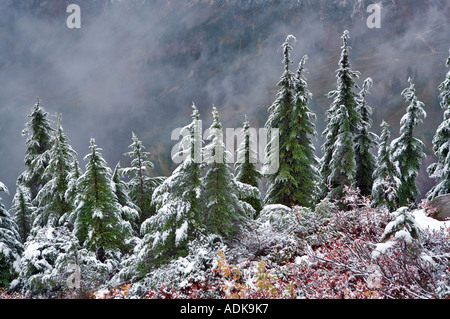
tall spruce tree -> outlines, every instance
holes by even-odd
[[[438,128],[433,139],[433,150],[438,160],[437,163],[434,163],[427,168],[430,177],[435,179],[438,183],[427,193],[427,199],[431,201],[438,196],[450,193],[450,71],[446,73],[446,78],[439,86],[441,100],[440,104],[444,111],[443,121]],[[450,65],[450,57],[448,57],[446,64],[448,68]]]
[[[17,268],[23,248],[16,224],[2,203],[0,201],[0,287],[8,287],[10,282],[14,279],[18,272],[18,268]],[[4,184],[0,182],[0,192],[4,192],[8,193],[8,189]]]
[[[75,155],[71,164],[71,169],[67,177],[68,181],[67,189],[65,193],[65,199],[74,210],[75,206],[75,200],[78,194],[78,180],[81,175],[81,170],[80,170],[78,161]],[[65,213],[60,219],[60,225],[63,225],[72,230],[74,225],[74,219],[75,215],[70,212]]]
[[[291,124],[291,134],[296,134],[298,144],[293,144],[294,147],[292,151],[293,157],[297,160],[293,163],[297,168],[294,174],[298,174],[298,183],[297,192],[300,197],[297,203],[302,206],[312,207],[318,195],[318,185],[320,177],[320,173],[318,169],[319,161],[315,154],[316,151],[312,139],[313,137],[317,137],[314,121],[316,120],[316,116],[309,108],[309,103],[312,97],[311,93],[308,89],[306,80],[303,74],[307,71],[304,66],[309,56],[304,55],[300,62],[294,80],[294,106]]]
[[[140,217],[139,224],[140,224],[156,212],[152,202],[152,192],[164,181],[165,177],[151,177],[150,172],[154,166],[152,162],[148,160],[150,153],[145,151],[145,147],[142,142],[138,138],[134,132],[132,132],[132,143],[129,147],[131,151],[123,154],[132,158],[130,165],[130,167],[121,168],[121,173],[125,176],[131,176],[131,178],[128,182],[129,192],[130,199],[140,208]]]
[[[402,95],[409,104],[406,109],[406,113],[401,120],[400,137],[392,141],[391,145],[392,153],[392,160],[398,164],[400,171],[400,184],[397,194],[400,206],[406,206],[410,204],[414,204],[418,198],[420,193],[416,183],[416,178],[420,170],[421,161],[425,155],[423,149],[426,145],[419,139],[414,137],[414,130],[417,125],[421,123],[426,116],[426,113],[423,108],[424,104],[416,97],[414,84],[409,78],[409,87],[402,90]]]
[[[335,149],[337,137],[340,133],[342,119],[339,119],[339,115],[347,114],[348,118],[348,130],[353,139],[358,130],[358,126],[360,119],[357,108],[358,106],[358,94],[354,91],[358,86],[354,79],[359,78],[360,72],[352,70],[349,57],[350,46],[348,44],[349,36],[349,32],[345,30],[342,37],[343,42],[341,54],[339,62],[339,67],[336,72],[337,82],[336,90],[331,91],[326,95],[333,100],[328,110],[326,119],[327,125],[322,134],[324,137],[324,142],[322,146],[322,150],[323,156],[320,165],[320,170],[322,181],[321,197],[325,197],[329,190],[329,176],[334,173],[332,170],[331,163]],[[346,113],[342,112],[341,108],[342,104],[346,109]]]
[[[359,188],[361,195],[368,196],[372,193],[373,179],[373,173],[375,169],[376,160],[371,150],[376,147],[377,142],[377,137],[370,129],[372,125],[372,121],[371,117],[372,111],[371,107],[367,104],[366,97],[369,92],[369,89],[373,82],[371,78],[367,78],[364,82],[358,101],[358,105],[357,109],[359,114],[360,119],[357,131],[354,139],[355,147],[355,159],[356,165],[355,186]]]
[[[250,129],[249,121],[245,115],[245,119],[241,133],[241,142],[237,149],[237,160],[235,166],[235,176],[238,181],[247,185],[253,186],[256,190],[257,196],[243,196],[239,198],[251,205],[254,209],[256,215],[253,217],[257,217],[262,208],[261,195],[258,189],[260,180],[262,175],[256,166],[258,162],[258,155],[256,147],[256,136]]]
[[[327,182],[331,187],[331,194],[332,198],[339,199],[343,197],[344,186],[352,186],[355,180],[356,168],[353,137],[351,130],[351,119],[345,105],[341,105],[339,111],[336,115],[336,123],[339,128],[333,148],[333,152],[330,163],[329,162],[330,172]]]
[[[56,227],[60,225],[60,218],[64,215],[70,212],[73,208],[70,202],[66,197],[66,192],[68,189],[69,181],[68,177],[71,171],[72,167],[73,158],[77,155],[70,145],[67,136],[63,131],[61,123],[61,115],[57,119],[57,128],[54,134],[53,142],[51,148],[47,151],[48,155],[48,163],[42,175],[43,179],[47,181],[39,191],[34,200],[34,205],[37,209],[33,213],[33,227],[42,227],[47,226],[52,227]]]
[[[378,158],[377,156],[376,169],[374,170],[373,177],[374,182],[372,189],[372,200],[375,206],[380,208],[385,207],[391,212],[396,210],[398,202],[397,196],[398,188],[400,184],[400,174],[399,167],[392,161],[391,154],[389,125],[384,120],[381,125],[382,131],[379,139]]]
[[[54,130],[51,126],[52,122],[47,118],[48,114],[43,107],[40,106],[39,98],[28,116],[31,120],[26,124],[26,128],[22,131],[22,135],[28,135],[28,139],[26,141],[26,146],[25,163],[26,169],[19,177],[19,183],[22,183],[30,189],[32,199],[34,199],[39,191],[45,184],[48,180],[43,177],[44,171],[47,166],[50,159],[48,151],[51,147],[52,143],[52,133]]]
[[[32,204],[31,199],[31,194],[28,188],[18,182],[16,192],[13,199],[11,209],[12,215],[13,213],[15,223],[17,224],[18,230],[22,243],[25,243],[31,230],[32,226],[32,218],[35,208]]]
[[[157,209],[157,213],[146,220],[141,227],[141,231],[144,235],[143,243],[140,249],[141,268],[148,268],[149,261],[156,263],[167,261],[170,257],[186,255],[188,251],[188,243],[199,235],[204,230],[200,214],[201,175],[200,168],[202,159],[201,158],[202,141],[201,122],[197,108],[193,103],[192,122],[182,129],[181,133],[185,134],[181,142],[179,152],[173,156],[185,159],[164,182],[154,190],[153,201]]]
[[[278,155],[279,169],[274,173],[265,172],[268,187],[265,199],[265,204],[274,204],[312,206],[314,201],[316,176],[316,159],[314,155],[314,149],[310,137],[315,135],[315,128],[312,122],[314,115],[308,108],[308,104],[311,98],[304,75],[306,56],[301,60],[296,75],[288,68],[292,62],[290,58],[291,47],[289,41],[296,38],[290,34],[282,46],[284,71],[278,83],[279,89],[276,99],[269,108],[269,117],[265,125],[271,135],[271,139],[266,148],[265,165],[272,165],[271,157]],[[279,139],[273,139],[274,129],[278,129]],[[276,151],[279,154],[271,154]]]
[[[109,258],[114,258],[117,252],[130,249],[129,244],[129,239],[131,239],[132,230],[130,224],[123,220],[121,214],[121,207],[112,187],[111,180],[111,170],[102,156],[101,149],[96,146],[94,138],[91,138],[90,143],[91,153],[85,156],[84,160],[87,161],[85,171],[78,180],[78,194],[75,201],[76,207],[73,212],[75,221],[74,226],[74,233],[77,237],[81,245],[91,251],[96,253],[97,258],[102,262]]]
[[[112,175],[112,187],[121,208],[121,215],[123,220],[130,223],[131,226],[137,235],[140,226],[139,222],[140,216],[140,210],[138,206],[134,204],[130,198],[129,193],[128,184],[121,180],[119,172],[121,168],[119,162],[116,166]]]
[[[227,239],[231,239],[238,234],[248,217],[253,216],[254,210],[248,211],[249,205],[239,199],[240,192],[234,175],[231,173],[227,163],[228,152],[223,141],[223,134],[222,127],[217,109],[213,106],[213,122],[209,130],[209,134],[208,139],[212,141],[204,147],[203,154],[205,163],[204,168],[205,173],[201,181],[201,209],[204,213],[201,218],[203,224],[207,233],[212,234],[218,234]]]

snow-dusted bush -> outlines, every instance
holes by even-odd
[[[297,250],[297,239],[295,233],[298,229],[298,221],[291,208],[280,204],[272,204],[264,206],[258,217],[249,227],[249,231],[242,233],[239,243],[235,244],[233,251],[236,251],[229,257],[234,263],[246,257],[252,258],[262,256],[280,261],[280,262]],[[240,258],[236,256],[236,252],[241,254]]]
[[[196,291],[202,287],[204,292],[209,284],[209,294],[201,296],[204,298],[216,298],[220,296],[214,292],[214,280],[213,271],[217,266],[220,253],[227,252],[228,248],[220,236],[214,235],[209,235],[190,242],[188,247],[189,251],[188,256],[173,259],[168,263],[152,270],[141,280],[133,284],[130,290],[130,295],[154,298],[190,298],[195,297]]]
[[[297,224],[296,216],[292,212],[290,208],[284,205],[278,204],[272,204],[264,206],[257,220],[257,227],[259,230],[270,229],[270,228],[275,229],[280,232],[288,233],[296,230]]]
[[[328,226],[332,213],[338,209],[329,199],[325,199],[318,204],[314,210],[306,207],[296,206],[292,208],[279,204],[268,205],[264,206],[259,216],[250,228],[250,231],[244,234],[240,243],[247,248],[246,255],[251,257],[266,256],[266,259],[282,264],[294,259],[304,248],[308,244],[315,246],[321,245],[327,242],[332,234],[332,230]],[[238,259],[228,256],[234,261],[240,260]]]
[[[396,212],[392,213],[391,220],[387,225],[381,237],[381,243],[377,244],[376,248],[372,254],[373,258],[377,258],[380,254],[384,253],[388,249],[396,245],[401,245],[406,253],[406,249],[411,253],[415,252],[417,253],[420,248],[420,237],[422,232],[420,227],[412,214],[407,207],[401,207]]]
[[[104,263],[99,262],[95,257],[95,254],[85,249],[81,249],[77,239],[66,227],[44,227],[37,230],[33,236],[30,236],[25,244],[24,251],[19,267],[20,267],[19,277],[11,283],[12,289],[35,296],[48,297],[54,297],[61,296],[66,293],[71,293],[73,288],[77,294],[85,293],[94,289],[99,285],[107,280],[109,275],[117,265],[113,261],[109,260]]]
[[[329,240],[332,235],[332,230],[329,226],[329,223],[333,214],[337,209],[336,205],[327,198],[325,198],[317,204],[314,210],[297,206],[293,206],[293,212],[296,216],[298,227],[297,225],[296,235],[305,243],[315,246],[323,245]]]

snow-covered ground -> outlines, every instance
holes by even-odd
[[[440,221],[427,216],[425,212],[422,208],[422,210],[416,210],[412,212],[414,217],[417,222],[421,227],[424,230],[428,228],[431,230],[439,230],[441,227],[446,228],[450,228],[450,221]]]

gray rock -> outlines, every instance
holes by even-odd
[[[431,205],[436,208],[437,212],[436,216],[434,217],[438,220],[439,220],[443,221],[450,217],[450,194],[445,194],[447,195],[442,195],[437,197],[430,202]]]

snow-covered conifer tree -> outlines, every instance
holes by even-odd
[[[392,152],[392,160],[398,164],[400,171],[400,183],[397,196],[399,201],[399,206],[406,206],[415,203],[419,196],[419,190],[416,184],[416,178],[420,170],[421,162],[424,156],[423,148],[425,147],[424,143],[419,139],[413,136],[415,127],[422,122],[427,115],[423,108],[424,104],[416,97],[414,85],[409,78],[409,87],[402,91],[402,95],[409,104],[406,109],[406,113],[401,120],[400,137],[392,141],[391,146]]]
[[[238,182],[255,187],[256,196],[243,196],[239,198],[248,203],[254,208],[256,215],[258,215],[262,208],[261,195],[258,188],[259,186],[259,182],[262,176],[256,166],[258,162],[258,155],[256,147],[256,136],[252,132],[246,115],[241,134],[241,142],[237,149],[237,160],[235,166],[235,176]]]
[[[441,102],[440,104],[444,111],[443,121],[438,128],[433,139],[433,150],[439,162],[434,163],[428,167],[428,172],[431,178],[435,179],[438,183],[427,193],[427,199],[431,200],[438,196],[450,193],[450,71],[446,74],[446,78],[439,86]],[[448,68],[450,65],[450,56],[446,63]]]
[[[140,216],[139,211],[140,211],[139,207],[132,202],[129,196],[128,184],[121,180],[119,172],[120,170],[120,163],[118,163],[115,168],[112,177],[112,187],[115,194],[117,198],[119,205],[121,206],[122,218],[124,221],[128,221],[137,234],[140,224],[138,225]]]
[[[75,200],[78,193],[78,180],[81,175],[81,170],[80,170],[78,161],[76,156],[74,156],[71,166],[71,169],[67,177],[68,181],[67,189],[65,195],[65,199],[69,204],[73,208],[75,208]],[[67,227],[72,230],[73,228],[74,222],[73,218],[76,216],[70,212],[68,212],[62,216],[59,221],[60,225],[63,225]]]
[[[317,116],[309,110],[309,105],[312,95],[308,89],[306,80],[303,74],[307,71],[304,66],[308,57],[305,55],[300,61],[296,75],[294,78],[294,101],[294,105],[291,124],[291,134],[295,134],[298,142],[298,144],[293,143],[292,148],[293,158],[296,169],[293,173],[298,175],[297,180],[297,193],[300,198],[295,202],[302,206],[311,207],[317,198],[318,186],[320,175],[318,168],[319,160],[315,154],[315,149],[312,138],[317,136],[314,122]]]
[[[47,225],[55,227],[60,225],[60,218],[72,210],[73,208],[70,202],[66,197],[66,192],[68,188],[69,181],[68,177],[71,171],[73,159],[76,155],[76,153],[69,144],[67,136],[63,131],[61,123],[61,115],[57,120],[57,129],[54,134],[53,142],[51,147],[48,151],[48,163],[42,175],[43,179],[47,181],[39,191],[34,200],[34,205],[36,208],[33,215],[33,227],[42,227]]]
[[[209,130],[209,134],[208,139],[212,141],[205,146],[203,152],[205,165],[204,168],[205,173],[201,181],[201,210],[203,213],[201,217],[202,224],[204,225],[208,234],[217,234],[229,239],[235,236],[241,229],[247,218],[254,215],[254,209],[248,210],[252,207],[239,199],[240,191],[236,180],[233,174],[231,173],[226,160],[228,152],[223,141],[223,134],[222,127],[217,109],[213,106],[213,122]]]
[[[391,211],[394,211],[397,207],[397,193],[400,182],[400,172],[398,166],[394,164],[391,158],[390,137],[389,125],[384,120],[381,125],[382,131],[379,139],[378,158],[377,156],[376,168],[373,174],[372,200],[376,207],[385,207]]]
[[[312,206],[315,194],[316,180],[316,159],[314,155],[314,149],[310,137],[315,135],[315,128],[312,122],[314,115],[308,108],[308,104],[312,96],[308,89],[304,75],[306,56],[301,60],[296,75],[288,68],[292,62],[290,58],[291,47],[289,41],[296,38],[290,34],[282,46],[284,71],[278,83],[279,89],[276,99],[269,108],[269,117],[265,125],[272,137],[272,129],[279,129],[278,147],[274,148],[272,138],[266,147],[265,162],[270,162],[273,150],[278,150],[279,165],[278,172],[266,174],[268,188],[265,199],[265,204],[274,204]]]
[[[332,198],[339,199],[343,197],[343,192],[344,186],[351,186],[354,182],[356,168],[353,137],[351,130],[351,119],[345,106],[346,105],[341,105],[338,113],[336,113],[336,123],[339,128],[333,148],[333,152],[330,163],[329,162],[330,172],[327,182],[332,188],[331,194]]]
[[[2,203],[0,201],[0,287],[7,287],[11,281],[15,277],[18,272],[18,264],[23,248],[16,224]],[[0,191],[8,192],[7,186],[0,182]]]
[[[144,236],[139,252],[141,268],[147,268],[150,263],[158,263],[162,261],[166,261],[171,257],[185,255],[190,241],[200,234],[202,227],[201,220],[200,199],[201,171],[200,173],[202,141],[201,122],[197,108],[193,103],[192,122],[183,128],[181,133],[186,133],[180,144],[180,150],[175,156],[180,156],[185,159],[164,182],[156,188],[153,194],[153,201],[157,209],[157,213],[146,220],[141,227],[141,232]]]
[[[21,184],[18,184],[12,203],[11,210],[15,222],[17,225],[22,244],[23,242],[24,244],[27,238],[30,233],[32,226],[32,218],[35,208],[32,204],[31,199],[31,195],[29,189],[25,186]]]
[[[63,226],[57,227],[49,227],[45,226],[37,230],[35,234],[31,235],[25,244],[23,253],[20,261],[18,278],[11,283],[11,288],[24,294],[29,294],[43,298],[57,298],[66,297],[74,292],[72,288],[77,288],[75,293],[90,294],[101,285],[114,269],[118,267],[119,261],[108,259],[106,263],[102,263],[96,258],[95,253],[81,247],[76,237],[68,228]],[[70,287],[71,283],[74,287]]]
[[[337,84],[336,90],[329,92],[327,96],[333,100],[327,112],[327,116],[326,120],[327,124],[326,128],[322,134],[324,137],[324,142],[322,146],[322,150],[323,156],[320,165],[320,171],[322,179],[322,187],[321,194],[324,198],[328,192],[329,181],[329,177],[333,172],[331,166],[336,140],[341,128],[338,113],[343,114],[341,111],[341,105],[345,106],[348,116],[349,131],[353,139],[357,132],[359,120],[359,115],[357,109],[358,104],[357,100],[358,94],[353,91],[358,87],[354,79],[359,78],[360,72],[352,70],[350,63],[349,56],[350,45],[348,45],[349,33],[346,29],[342,35],[343,43],[339,64],[339,68],[336,72]]]
[[[27,135],[25,161],[26,170],[19,177],[19,182],[27,186],[30,190],[32,199],[36,196],[40,189],[47,181],[43,176],[44,171],[47,166],[50,159],[48,151],[51,147],[52,141],[52,133],[54,130],[51,126],[51,122],[47,117],[48,114],[42,106],[41,108],[39,98],[28,116],[30,119],[22,133],[23,136]]]
[[[98,259],[103,262],[121,249],[128,249],[129,240],[131,239],[132,229],[130,224],[122,219],[122,213],[120,205],[112,187],[111,180],[111,170],[102,156],[101,149],[96,146],[94,138],[91,138],[90,143],[91,152],[83,158],[87,162],[85,171],[78,180],[78,194],[75,201],[76,207],[73,212],[74,216],[74,232],[82,246],[96,253]]]
[[[130,165],[130,167],[121,168],[121,173],[126,176],[131,176],[131,178],[128,182],[129,191],[129,195],[132,201],[139,207],[141,216],[139,222],[140,224],[156,212],[152,204],[152,194],[156,187],[161,184],[165,177],[151,177],[150,172],[154,166],[152,162],[148,160],[150,153],[145,151],[145,148],[142,142],[138,138],[134,132],[132,132],[132,144],[128,147],[132,149],[132,151],[123,154],[132,158]]]
[[[375,169],[376,160],[371,151],[376,145],[377,136],[372,132],[370,130],[372,123],[371,115],[372,111],[371,107],[367,104],[366,97],[369,92],[369,88],[373,83],[372,78],[367,78],[364,82],[358,101],[358,105],[357,109],[359,114],[360,120],[354,141],[355,145],[355,159],[356,165],[355,186],[359,188],[361,195],[368,196],[372,193],[373,179],[373,173]]]

